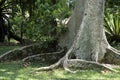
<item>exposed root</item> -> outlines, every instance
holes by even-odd
[[[72,59],[68,60],[68,63],[70,66],[71,67],[79,68],[84,69],[90,69],[95,70],[93,69],[102,70],[107,70],[117,72],[117,71],[110,67],[104,64],[96,63],[98,62],[89,61],[78,59]]]
[[[44,70],[42,71],[47,70],[51,70],[55,68],[59,67],[59,65],[61,65],[64,59],[64,57],[62,58],[57,62],[56,63],[49,66],[43,67],[41,67],[37,69],[34,70],[37,71],[41,71]]]
[[[114,69],[106,64],[101,64],[96,62],[83,60],[79,59],[70,59],[66,62],[68,63],[64,65],[63,64],[63,63],[65,59],[64,57],[62,58],[56,63],[46,67],[42,67],[35,70],[35,71],[39,71],[44,70],[42,71],[47,70],[51,70],[56,68],[60,66],[61,65],[63,65],[63,66],[65,70],[71,73],[75,73],[78,71],[73,71],[68,68],[75,68],[86,69],[99,70],[99,71],[104,70],[108,70],[113,72],[117,72],[118,71]]]
[[[104,63],[113,64],[120,65],[120,53],[118,53],[119,51],[113,48],[108,48],[106,49],[107,53],[106,51],[103,61]]]
[[[56,68],[60,65],[62,65],[65,70],[71,73],[75,73],[78,71],[73,71],[69,69],[73,67],[75,68],[88,69],[97,70],[101,70],[99,71],[103,70],[107,70],[115,72],[116,72],[118,71],[114,69],[110,66],[106,64],[102,64],[97,62],[89,61],[78,59],[69,59],[70,54],[71,56],[72,51],[74,51],[74,47],[72,46],[68,51],[64,57],[62,58],[56,63],[52,65],[45,67],[43,67],[36,69],[37,71],[40,70],[50,70]],[[115,59],[114,55],[115,56],[120,56],[119,54],[111,49],[107,49],[108,52],[109,50],[109,53],[107,56],[104,57],[108,59],[106,60],[108,60],[112,61],[110,60],[112,59],[108,58],[108,55],[111,57],[111,53],[113,56],[113,52],[114,54],[113,59],[114,57]],[[117,62],[115,61],[117,64],[118,62],[117,60]],[[120,63],[120,60],[119,61]]]
[[[118,50],[114,48],[111,46],[107,49],[109,49],[113,51],[118,53],[116,54],[120,54],[120,50]]]
[[[69,66],[67,60],[65,60],[63,64],[63,68],[67,71],[71,73],[76,73],[78,71],[73,71],[68,68]]]
[[[22,59],[22,62],[25,62],[27,59],[36,57],[46,55],[53,55],[62,53],[64,50],[63,48],[61,51],[58,52],[46,53],[41,54],[43,53],[39,54],[38,54],[26,57],[27,58]]]
[[[63,61],[63,68],[67,71],[71,73],[76,73],[76,71],[73,71],[68,68],[69,66],[67,61],[69,60],[69,57],[72,52],[73,50],[74,52],[74,44],[68,51],[65,56],[64,58],[66,59]]]
[[[67,68],[67,61],[69,56],[73,49],[73,47],[71,47],[63,58],[62,58],[57,62],[56,63],[46,67],[42,67],[35,70],[37,71],[42,70],[50,70],[56,68],[60,65],[63,65],[64,69],[72,73],[74,73],[74,72]]]
[[[116,72],[118,71],[114,69],[106,64],[96,63],[98,62],[89,61],[78,59],[69,59],[69,56],[72,52],[73,48],[72,46],[63,58],[62,58],[56,63],[52,65],[45,67],[43,67],[36,69],[37,71],[40,70],[50,70],[56,68],[60,65],[62,65],[65,70],[71,73],[75,73],[78,71],[73,71],[68,68],[72,68],[71,67],[85,69],[90,69],[94,70],[94,69],[102,71],[100,70],[107,70],[115,72]]]
[[[89,61],[78,59],[69,59],[69,56],[72,52],[73,48],[72,46],[63,58],[62,58],[56,63],[52,65],[45,67],[43,67],[36,69],[37,71],[40,70],[50,70],[56,68],[60,65],[62,65],[65,70],[71,73],[75,73],[78,71],[73,71],[69,69],[73,67],[75,68],[88,69],[97,70],[101,70],[99,71],[103,70],[107,70],[115,72],[116,72],[118,71],[114,69],[106,64],[102,64],[97,62]]]
[[[32,46],[37,45],[37,43],[34,44],[30,45],[29,45],[19,48],[14,49],[7,52],[0,56],[0,60],[2,60],[2,58],[4,58],[6,56],[15,52],[18,52],[23,50]]]

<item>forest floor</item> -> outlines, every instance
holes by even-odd
[[[2,63],[1,61],[0,66],[0,80],[82,80],[80,79],[84,80],[82,79],[86,80],[90,79],[93,80],[120,80],[120,69],[118,69],[119,72],[117,73],[113,72],[109,72],[103,71],[99,72],[94,70],[80,70],[76,73],[74,74],[67,72],[63,69],[61,69],[61,68],[48,71],[45,71],[33,72],[33,69],[35,69],[42,66],[46,66],[48,64],[43,63],[45,64],[35,62],[30,64],[29,66],[25,67],[21,66],[18,62],[14,61],[12,62],[6,62]],[[12,49],[20,47],[18,46],[0,46],[0,55],[6,52],[7,51],[11,50]],[[120,50],[120,47],[118,45],[114,46]]]

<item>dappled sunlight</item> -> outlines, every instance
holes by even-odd
[[[53,71],[53,76],[55,76],[57,78],[66,78],[64,70],[60,69],[56,70]]]
[[[34,66],[30,66],[26,68],[21,66],[16,62],[7,62],[5,63],[0,63],[0,80],[63,80],[61,79],[65,80],[64,79],[68,80],[72,80],[87,79],[110,79],[119,80],[119,76],[120,77],[119,73],[108,72],[104,73],[99,72],[92,70],[81,70],[74,74],[66,72],[66,71],[63,70],[65,69],[61,69],[61,68],[48,71],[43,71],[35,72],[32,70],[37,68]],[[33,64],[37,66],[37,67],[41,65],[37,64]]]
[[[0,72],[5,72],[7,70],[3,69],[0,69]]]
[[[13,73],[15,72],[6,72],[6,74],[11,75],[15,74]]]
[[[0,77],[0,80],[10,80],[10,78],[2,77]]]

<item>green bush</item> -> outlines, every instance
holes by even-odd
[[[105,29],[107,37],[110,42],[120,42],[120,18],[119,14],[115,13],[112,13],[108,12],[106,13],[105,14],[105,19],[104,17],[105,23]]]

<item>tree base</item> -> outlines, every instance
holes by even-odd
[[[103,60],[101,60],[103,61],[99,63],[99,62],[92,61],[88,61],[80,59],[68,59],[68,57],[70,54],[73,48],[72,48],[68,51],[66,55],[57,62],[56,63],[46,67],[42,67],[35,70],[36,71],[47,70],[51,70],[56,68],[62,65],[65,70],[72,73],[74,73],[77,71],[73,71],[68,68],[78,68],[83,70],[86,69],[90,69],[100,71],[104,71],[102,70],[106,71],[105,70],[116,72],[119,72],[115,69],[118,68],[120,68],[119,64],[120,66],[120,54],[118,53],[119,51],[111,47],[112,48],[107,48],[107,52],[106,55],[105,55]],[[111,59],[112,57],[112,61]]]
[[[77,68],[82,70],[86,69],[90,69],[99,71],[106,70],[117,72],[117,70],[113,69],[117,67],[112,66],[112,64],[116,65],[120,65],[120,55],[119,53],[120,51],[117,50],[111,47],[107,48],[106,49],[107,52],[105,54],[104,59],[99,62],[92,61],[88,61],[80,59],[69,59],[68,60],[69,56],[73,55],[70,53],[73,51],[73,47],[71,47],[66,54],[66,55],[59,60],[57,60],[59,61],[49,66],[45,67],[41,67],[35,70],[35,71],[44,70],[50,70],[63,66],[63,68],[69,72],[74,73],[77,71],[73,71],[69,69],[77,69]],[[24,66],[24,64],[28,59],[40,56],[49,55],[53,55],[53,56],[57,54],[60,54],[64,52],[63,48],[62,50],[61,50],[58,52],[46,53],[42,54],[38,54],[26,57],[23,59],[22,58],[22,63]],[[8,52],[3,55],[0,56],[1,59],[8,55],[13,53],[17,50],[17,52],[21,50],[22,51],[29,47],[32,48],[30,46],[34,46],[33,45],[29,45],[29,46],[26,46],[18,49],[14,50]],[[37,44],[33,44],[35,45]]]
[[[120,51],[117,50],[112,47],[108,48],[107,47],[107,52],[104,57],[103,62],[104,63],[113,64],[120,65]]]

